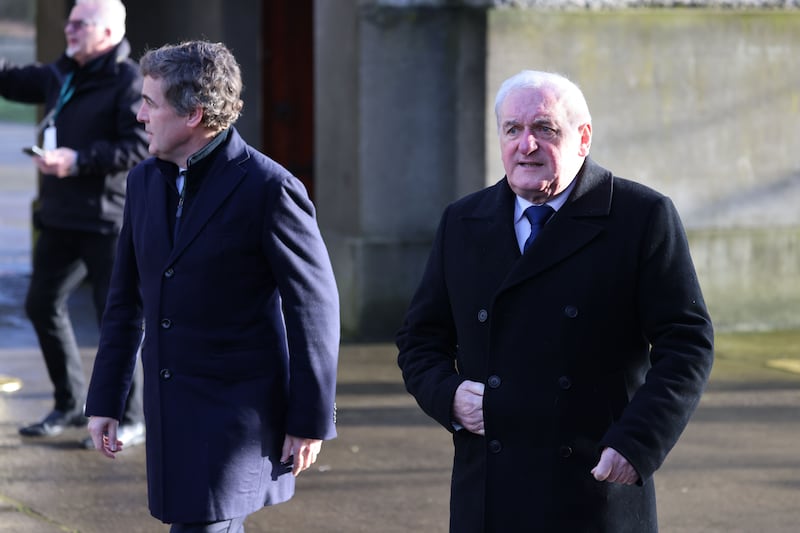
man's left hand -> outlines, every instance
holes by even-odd
[[[293,465],[292,472],[294,476],[298,476],[302,471],[307,469],[316,461],[321,449],[322,440],[302,438],[289,435],[286,435],[282,451],[281,462],[286,463],[293,456]]]
[[[629,485],[636,483],[640,477],[636,471],[626,458],[612,448],[606,447],[602,452],[599,462],[591,471],[597,481],[604,481]]]

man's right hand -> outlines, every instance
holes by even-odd
[[[483,399],[485,387],[482,383],[466,380],[457,389],[454,396],[453,405],[453,416],[455,421],[465,429],[473,433],[480,435],[485,435],[483,412]]]
[[[122,450],[122,442],[117,440],[117,431],[119,423],[116,419],[105,417],[91,416],[88,425],[88,429],[96,449],[100,451],[103,455],[114,460],[116,453]]]

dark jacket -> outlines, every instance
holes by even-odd
[[[168,219],[174,216],[176,165],[150,158],[130,172],[124,221],[86,407],[87,415],[121,417],[143,316],[146,333],[142,350],[149,500],[151,514],[166,522],[204,522],[242,516],[292,497],[295,478],[279,461],[285,434],[326,440],[335,437],[334,402],[339,333],[338,294],[328,256],[315,219],[315,210],[299,180],[273,161],[246,144],[234,129],[225,141],[203,160],[189,166],[185,186],[202,181],[192,197],[188,197],[174,244]]]
[[[431,417],[453,432],[451,409],[455,390],[464,379],[484,383],[485,438],[462,430],[454,433],[455,452],[451,500],[451,531],[459,533],[521,531],[587,533],[645,533],[657,531],[653,475],[677,440],[699,400],[713,362],[713,330],[696,277],[683,227],[671,200],[644,186],[616,177],[587,158],[568,201],[551,219],[525,254],[521,256],[513,227],[514,195],[505,180],[452,204],[444,213],[423,278],[398,336],[399,362],[408,390]],[[597,482],[590,473],[604,446],[613,447],[629,460],[641,477],[641,484],[628,486]]]
[[[76,90],[57,115],[55,120],[58,147],[70,148],[78,152],[78,175],[60,179],[52,175],[42,175],[40,184],[35,220],[42,226],[109,234],[119,231],[122,219],[127,171],[147,156],[147,139],[142,125],[135,119],[141,102],[142,78],[135,62],[129,59],[130,45],[124,40],[111,51],[81,67],[72,59],[64,55],[52,64],[38,64],[16,67],[0,60],[0,95],[10,100],[35,104],[44,104],[45,114],[49,114],[57,104],[63,83],[70,72],[74,72],[71,83]]]

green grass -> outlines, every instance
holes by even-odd
[[[23,123],[34,123],[36,119],[36,106],[28,104],[21,104],[0,98],[0,121]]]
[[[749,380],[756,381],[768,380],[800,383],[800,330],[785,331],[755,332],[735,332],[717,333],[715,341],[715,363],[711,379],[719,381]],[[785,368],[795,366],[795,372]]]

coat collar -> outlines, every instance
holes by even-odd
[[[249,157],[246,145],[235,129],[231,129],[227,142],[222,144],[218,151],[204,161],[208,166],[202,185],[198,190],[194,199],[186,212],[182,227],[176,237],[171,257],[176,259],[197,236],[205,225],[207,221],[225,202],[242,181],[246,173],[243,164]]]
[[[540,233],[535,242],[524,255],[520,255],[513,226],[513,217],[515,197],[505,178],[488,190],[471,213],[464,216],[465,222],[471,219],[482,223],[474,225],[475,239],[481,239],[486,254],[491,254],[504,264],[511,265],[507,275],[500,285],[498,293],[541,273],[574,254],[602,233],[604,227],[595,221],[597,217],[607,217],[611,208],[613,188],[613,175],[587,157],[577,176],[575,186],[567,201]]]
[[[167,262],[172,264],[197,237],[206,223],[221,207],[242,181],[247,173],[243,165],[250,157],[247,145],[233,126],[224,140],[200,161],[191,167],[191,172],[202,171],[202,184],[197,190],[185,212],[181,227],[169,254]],[[166,208],[167,196],[165,187],[157,187],[159,193],[149,199],[148,204],[153,206],[151,212],[172,216]],[[177,173],[177,168],[174,164],[155,159],[155,164],[164,180],[174,179]],[[160,231],[166,241],[170,240],[169,231]],[[190,173],[186,180],[195,179],[199,177]],[[164,220],[163,227],[168,228],[169,224]]]
[[[576,183],[569,198],[559,212],[567,210],[574,215],[581,216],[598,216],[607,215],[610,210],[613,185],[612,174],[589,158],[586,158],[575,179]],[[505,217],[508,213],[507,208],[513,211],[515,198],[514,194],[505,176],[500,182],[486,190],[485,193],[468,216],[487,219],[498,217]]]

